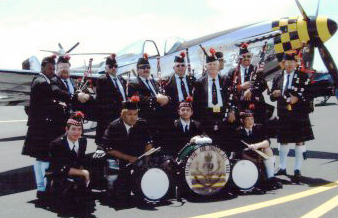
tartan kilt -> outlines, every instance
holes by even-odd
[[[284,113],[280,114],[279,119],[279,125],[277,131],[277,142],[282,143],[295,143],[308,141],[314,139],[313,131],[312,130],[311,123],[309,118],[309,114],[300,111],[296,112],[292,111],[285,111]]]

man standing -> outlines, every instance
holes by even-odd
[[[149,127],[152,134],[155,138],[159,129],[164,126],[163,122],[167,123],[171,123],[171,117],[167,115],[170,110],[169,97],[163,94],[158,92],[158,86],[156,82],[150,77],[150,66],[147,54],[144,54],[144,58],[139,58],[137,65],[137,70],[138,74],[137,78],[129,83],[128,88],[128,96],[130,97],[136,95],[140,97],[140,101],[139,105],[140,109],[140,117],[146,119],[149,123]]]
[[[239,63],[237,67],[230,70],[227,76],[227,86],[235,93],[235,97],[239,108],[239,110],[249,109],[253,111],[255,115],[255,119],[257,123],[265,124],[267,117],[266,112],[265,101],[262,93],[266,90],[267,86],[265,79],[262,77],[256,77],[256,81],[253,80],[254,67],[251,63],[252,55],[247,48],[248,45],[243,43],[240,48],[239,55]],[[261,65],[259,70],[261,71],[265,66]]]
[[[80,92],[76,94],[74,85],[70,77],[69,71],[70,69],[70,57],[67,53],[65,56],[59,56],[57,63],[56,76],[51,78],[51,85],[55,100],[60,103],[58,107],[54,109],[60,111],[54,115],[58,116],[57,122],[55,128],[59,130],[58,135],[62,135],[65,130],[66,122],[70,114],[73,109],[74,104],[78,102],[82,103],[86,102],[90,99],[90,95]]]
[[[115,58],[117,56],[113,53],[111,56],[107,57],[105,71],[106,69],[106,74],[100,77],[97,82],[96,93],[96,103],[97,125],[95,141],[98,146],[102,146],[102,138],[104,134],[105,130],[109,124],[120,116],[122,105],[122,101],[126,101],[126,82],[121,76],[117,76],[117,71],[118,65]]]
[[[223,131],[224,121],[231,123],[235,122],[235,106],[232,98],[229,93],[225,91],[224,84],[224,78],[218,75],[219,71],[219,63],[215,55],[215,50],[211,48],[211,56],[207,55],[206,59],[207,75],[203,77],[197,81],[195,90],[193,98],[194,98],[193,103],[196,120],[200,120],[205,129],[205,133],[211,138],[212,138],[213,142],[219,145],[223,144],[224,140],[221,139],[226,135]]]
[[[295,157],[296,159],[294,169],[294,179],[297,183],[301,176],[301,165],[306,152],[305,141],[313,140],[314,138],[309,117],[309,103],[307,86],[309,82],[307,75],[298,71],[297,69],[297,64],[294,54],[285,54],[282,64],[284,66],[284,70],[274,78],[270,97],[271,101],[277,101],[277,109],[279,120],[279,124],[277,132],[277,140],[280,144],[279,151],[280,161],[280,165],[275,175],[286,175],[286,160],[288,155],[289,149],[288,143],[295,143]]]
[[[34,170],[37,187],[37,197],[41,200],[45,195],[45,188],[46,184],[45,177],[45,171],[49,166],[49,145],[51,141],[58,137],[59,131],[55,129],[55,123],[57,123],[58,116],[56,116],[55,109],[58,105],[54,98],[50,79],[54,76],[55,66],[55,55],[49,57],[45,57],[42,61],[41,66],[41,73],[33,79],[31,86],[29,110],[28,115],[28,130],[22,152],[23,155],[28,155],[37,159],[34,165]]]
[[[194,77],[190,75],[186,75],[185,53],[181,51],[180,56],[175,56],[173,70],[174,68],[174,72],[170,77],[168,82],[164,88],[165,92],[165,94],[169,96],[171,100],[172,111],[174,115],[174,117],[177,117],[177,113],[176,111],[181,101],[186,101],[186,100],[188,96],[192,96],[193,88],[194,90],[195,81]]]

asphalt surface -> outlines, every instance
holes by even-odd
[[[128,218],[160,218],[209,217],[258,217],[262,218],[269,217],[337,217],[338,209],[338,200],[333,198],[338,196],[338,111],[337,100],[332,97],[325,106],[318,105],[323,98],[315,98],[315,112],[310,115],[315,136],[315,140],[306,143],[308,150],[308,159],[303,163],[302,170],[303,179],[300,184],[291,183],[290,176],[278,176],[284,184],[283,189],[268,192],[264,194],[251,193],[228,196],[228,194],[214,199],[207,199],[183,200],[183,202],[171,201],[145,208],[136,207],[124,208],[116,208],[105,205],[102,201],[96,200],[96,211],[92,214],[99,218],[109,217]],[[27,117],[22,106],[2,106],[0,110],[0,218],[49,217],[57,217],[57,214],[45,208],[40,208],[35,205],[36,195],[32,166],[34,159],[20,154],[27,129],[26,122]],[[294,155],[293,144],[289,154],[287,170],[288,175],[293,175]],[[96,148],[93,137],[96,132],[89,132],[85,135],[90,136],[88,146],[88,152],[93,152]],[[272,139],[272,148],[276,151],[278,146],[275,139]],[[278,155],[276,158],[278,166]]]

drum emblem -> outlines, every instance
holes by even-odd
[[[202,195],[211,195],[220,191],[226,184],[229,178],[230,172],[230,167],[229,160],[224,151],[215,146],[209,145],[198,147],[192,154],[191,154],[187,161],[185,172],[186,180],[190,188],[196,193]]]

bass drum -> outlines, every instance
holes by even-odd
[[[249,191],[253,189],[257,184],[259,180],[259,172],[258,168],[252,161],[248,160],[236,160],[232,168],[232,180],[235,186],[239,189],[243,191]]]
[[[181,168],[183,176],[189,189],[195,194],[204,196],[211,195],[215,194],[221,191],[226,185],[230,176],[230,163],[226,153],[216,146],[211,144],[187,144],[179,153],[177,159],[177,163]]]
[[[170,181],[168,176],[166,172],[163,170],[159,168],[151,168],[144,172],[142,176],[140,184],[141,188],[141,190],[145,198],[151,201],[158,201],[164,198],[167,194],[169,190],[170,185]]]

